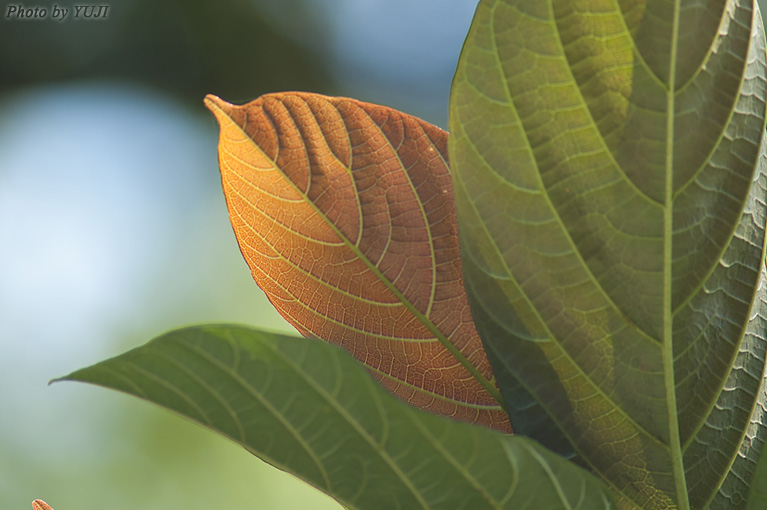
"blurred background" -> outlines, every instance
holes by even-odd
[[[251,279],[230,228],[217,170],[217,125],[201,102],[207,92],[239,104],[272,91],[301,90],[353,97],[402,109],[446,128],[449,85],[477,0],[184,0],[106,0],[98,18],[75,19],[74,4],[61,0],[54,2],[0,2],[0,364],[0,509],[29,510],[33,499],[43,498],[57,510],[185,509],[339,509],[337,503],[294,478],[264,464],[235,445],[173,415],[138,400],[102,389],[72,382],[47,385],[48,381],[142,344],[166,330],[187,324],[218,321],[252,324],[275,330],[293,331],[274,311]],[[20,18],[12,6],[47,8],[44,19]],[[55,7],[69,10],[62,21],[53,20]]]
[[[74,19],[74,2],[0,2],[0,256],[0,509],[29,510],[33,499],[43,498],[57,510],[278,509],[340,509],[335,502],[294,478],[264,464],[241,449],[195,425],[141,401],[102,389],[74,383],[47,385],[48,381],[142,344],[166,330],[197,322],[239,322],[291,333],[251,279],[232,234],[220,188],[216,157],[217,125],[201,102],[207,92],[239,104],[271,91],[300,90],[349,96],[398,108],[446,128],[450,82],[477,0],[134,0],[104,1],[100,18]],[[45,19],[23,19],[8,12],[11,6],[48,8]],[[69,11],[62,21],[53,20],[53,5]]]

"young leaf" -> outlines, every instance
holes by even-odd
[[[625,508],[741,508],[764,435],[764,379],[767,321],[767,282],[764,267],[766,177],[763,141],[765,120],[765,45],[761,17],[753,1],[659,2],[482,0],[460,59],[451,95],[450,154],[455,176],[465,276],[475,318],[500,381],[511,381],[511,388],[501,387],[513,414],[515,383],[531,391],[564,430],[582,458],[614,488]]]
[[[447,134],[436,127],[392,109],[348,99],[301,93],[269,94],[243,106],[233,106],[211,95],[205,100],[221,126],[219,157],[223,187],[236,237],[254,278],[280,313],[303,334],[340,344],[366,365],[387,388],[411,404],[453,418],[511,431],[463,289],[451,179],[446,160]]]
[[[510,509],[593,510],[615,508],[608,490],[595,476],[525,438],[516,437],[422,412],[396,399],[373,380],[363,367],[344,351],[326,343],[267,333],[239,326],[215,325],[190,327],[168,333],[132,351],[72,374],[63,379],[93,383],[141,397],[193,420],[225,436],[276,467],[288,471],[337,499],[348,508],[363,509],[415,508],[455,510]]]

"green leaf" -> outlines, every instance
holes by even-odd
[[[227,437],[274,466],[290,472],[333,497],[348,508],[371,509],[389,508],[500,509],[588,509],[615,508],[608,490],[597,478],[530,440],[439,417],[411,407],[390,395],[346,351],[320,341],[294,338],[238,326],[216,325],[191,327],[170,332],[132,351],[69,375],[62,379],[94,383],[135,395],[183,415]]]
[[[763,447],[756,469],[753,476],[749,493],[747,510],[761,510],[767,507],[767,455],[765,455],[766,448]]]
[[[764,439],[767,276],[764,269],[766,164],[764,146],[766,72],[764,30],[754,1],[654,1],[482,0],[462,53],[451,93],[450,160],[454,170],[465,278],[475,318],[517,432],[550,435],[550,428],[528,425],[547,420],[518,394],[530,391],[572,442],[581,458],[611,485],[625,508],[741,508]]]

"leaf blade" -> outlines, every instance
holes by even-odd
[[[748,497],[747,510],[757,510],[764,507],[767,503],[767,458],[762,451],[758,458],[758,462],[753,476],[753,480],[748,492]]]
[[[383,384],[412,404],[460,419],[509,431],[508,421],[463,292],[450,177],[446,160],[446,133],[433,126],[391,109],[357,101],[303,93],[270,94],[238,108],[210,95],[205,101],[223,128],[219,150],[224,190],[237,240],[255,279],[281,314],[304,335],[326,339],[343,346],[371,368]]]
[[[460,60],[451,97],[451,160],[454,166],[466,280],[478,325],[500,380],[504,371],[536,395],[566,432],[584,459],[640,508],[687,507],[688,490],[695,509],[714,495],[727,471],[708,471],[681,457],[688,444],[702,440],[701,431],[717,429],[715,407],[730,398],[724,382],[732,375],[748,319],[765,293],[759,283],[764,251],[764,175],[757,162],[764,151],[765,65],[762,22],[752,2],[697,2],[681,3],[549,2],[525,3],[510,1],[482,1]],[[746,423],[759,395],[759,384],[750,384],[740,397]],[[708,435],[723,449],[708,449],[731,463],[738,452],[722,435]],[[753,364],[764,367],[764,344],[754,342]],[[501,313],[499,301],[511,306],[514,312]]]
[[[290,472],[331,495],[350,508],[579,508],[614,508],[606,488],[595,477],[530,441],[425,413],[400,402],[374,382],[367,372],[342,350],[320,342],[261,332],[240,326],[218,325],[191,327],[169,333],[123,355],[76,372],[62,379],[88,382],[132,394],[176,412],[226,436],[273,465]],[[189,400],[205,412],[190,412]],[[234,410],[237,424],[233,423],[227,409]]]

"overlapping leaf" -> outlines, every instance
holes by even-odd
[[[293,338],[236,326],[218,325],[193,327],[171,332],[123,355],[71,374],[64,379],[88,382],[123,391],[155,403],[191,419],[227,437],[273,465],[290,472],[337,499],[347,507],[356,509],[533,510],[604,510],[616,508],[606,487],[593,475],[523,437],[517,437],[425,413],[400,402],[374,382],[360,364],[338,348],[318,341]]]
[[[235,106],[209,95],[205,102],[221,124],[219,155],[223,186],[234,230],[253,277],[282,315],[302,333],[341,345],[370,368],[374,375],[390,390],[415,406],[465,421],[479,423],[502,430],[510,430],[490,368],[472,320],[462,281],[451,180],[446,160],[447,134],[434,126],[391,109],[353,100],[302,93],[269,94],[243,106]]]
[[[764,376],[767,322],[767,284],[764,267],[766,178],[763,141],[765,118],[765,44],[760,14],[753,1],[547,1],[482,0],[460,59],[451,97],[451,159],[455,175],[466,282],[479,328],[499,379],[512,382],[501,390],[514,410],[516,384],[530,390],[565,431],[583,459],[612,484],[625,508],[740,508],[764,437]]]
[[[747,510],[761,510],[767,507],[767,457],[764,446],[760,456],[750,484],[747,508]]]

